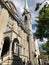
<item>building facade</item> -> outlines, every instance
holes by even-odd
[[[35,37],[35,48],[36,58],[36,62],[34,62],[38,65],[39,63],[40,58],[39,60],[39,58],[40,54],[38,42],[38,41]]]
[[[16,8],[12,2],[10,1],[8,1],[0,0],[0,64],[3,65],[17,65],[15,64],[20,65],[21,64],[22,65],[21,61],[20,63],[19,60],[24,62],[24,64],[27,64],[28,61],[31,61],[33,65],[34,65],[34,59],[35,49],[33,36],[32,31],[31,17],[31,13],[29,12],[28,3],[27,5],[27,0],[25,2],[24,13],[23,11],[22,17],[22,21],[20,22],[19,23],[17,9]]]

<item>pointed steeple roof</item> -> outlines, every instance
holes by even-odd
[[[28,12],[29,12],[29,8],[27,0],[25,0],[25,5],[24,9]]]

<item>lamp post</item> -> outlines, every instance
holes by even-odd
[[[43,2],[39,3],[36,4],[35,12],[36,11],[37,11],[44,2],[47,1],[49,1],[49,0],[44,0]],[[46,2],[46,6],[48,3]]]

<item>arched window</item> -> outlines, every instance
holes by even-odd
[[[5,56],[3,55],[7,54],[8,50],[9,52],[10,42],[10,38],[9,37],[5,37],[4,40],[4,42],[2,50],[1,56]]]
[[[27,21],[27,16],[25,16],[25,21]]]
[[[17,38],[16,37],[13,41],[12,48],[13,53],[17,53],[18,55],[19,51],[19,44],[18,46],[19,42]]]

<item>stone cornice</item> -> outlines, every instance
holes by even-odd
[[[18,19],[14,14],[14,12],[12,12],[12,11],[7,5],[4,0],[0,0],[0,1],[3,5],[8,11],[12,17],[18,24],[24,31],[24,32],[28,33],[27,32],[21,24]]]
[[[19,22],[17,18],[14,14],[14,12],[12,12],[12,11],[7,5],[4,0],[0,0],[0,1],[3,5],[8,11],[12,16],[18,23],[19,25]]]

